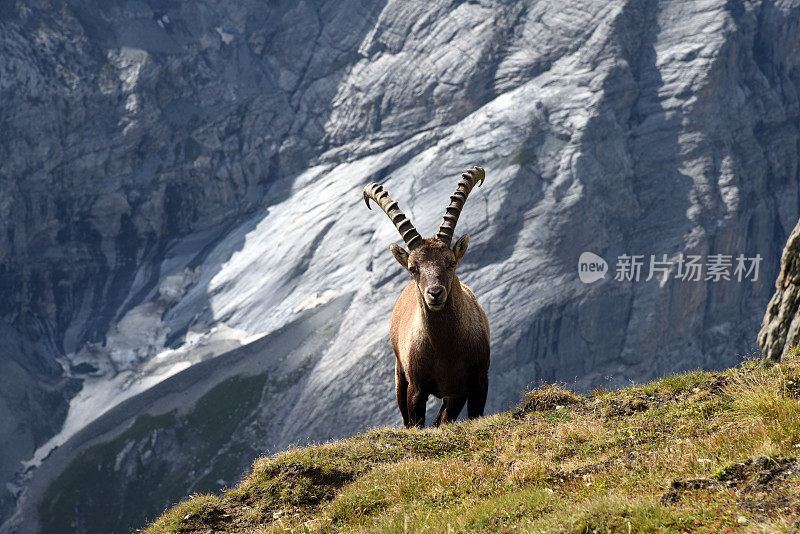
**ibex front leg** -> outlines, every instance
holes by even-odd
[[[408,390],[408,382],[398,360],[396,362],[396,371],[395,375],[397,401],[403,420],[404,426],[409,428],[409,417],[407,400]]]
[[[426,405],[429,394],[423,391],[413,383],[408,385],[407,392],[408,423],[405,425],[409,428],[413,426],[423,428],[425,424]]]
[[[472,419],[483,416],[488,390],[488,372],[484,372],[472,382],[468,396],[468,403],[467,408],[468,414],[468,418]]]

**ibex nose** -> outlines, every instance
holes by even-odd
[[[426,292],[428,293],[429,297],[433,302],[438,303],[442,301],[444,297],[445,291],[444,287],[440,286],[435,286],[427,289]]]

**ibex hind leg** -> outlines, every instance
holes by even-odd
[[[467,401],[467,395],[457,397],[447,397],[442,400],[442,404],[433,425],[438,426],[442,424],[449,423],[456,421],[464,406]]]
[[[445,412],[447,404],[447,398],[443,398],[440,408],[431,426],[438,427],[444,422]]]
[[[467,404],[468,417],[471,419],[483,416],[488,390],[488,372],[483,372],[471,386],[468,396],[468,406]]]
[[[459,397],[452,397],[447,399],[448,403],[445,412],[445,422],[451,423],[457,420],[462,410],[468,399],[467,394]]]

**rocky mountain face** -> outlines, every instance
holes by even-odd
[[[360,189],[370,181],[382,182],[425,237],[433,235],[461,171],[477,163],[487,169],[486,183],[471,194],[456,231],[472,237],[459,273],[484,305],[493,332],[488,410],[505,409],[531,382],[560,380],[580,388],[612,386],[691,368],[725,367],[751,351],[779,266],[780,251],[799,215],[798,156],[800,1],[671,2],[610,0],[565,5],[557,2],[240,2],[145,0],[33,2],[2,1],[0,5],[0,322],[6,346],[0,353],[0,531],[125,532],[187,493],[231,485],[255,455],[301,442],[330,439],[400,420],[393,398],[393,359],[388,344],[388,319],[394,299],[408,280],[387,249],[400,238],[385,215],[365,210]]]
[[[787,352],[800,344],[800,318],[797,313],[800,306],[800,251],[800,221],[792,231],[781,256],[780,271],[776,281],[776,290],[768,306],[758,337],[758,341],[764,357],[775,362],[780,361]]]

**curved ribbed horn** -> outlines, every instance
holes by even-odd
[[[459,216],[468,196],[475,185],[479,180],[481,186],[485,178],[485,172],[483,168],[476,166],[461,174],[462,178],[459,180],[456,192],[450,197],[451,201],[448,207],[435,237],[450,246]]]
[[[401,235],[409,249],[413,249],[421,245],[423,241],[421,236],[407,217],[399,208],[397,202],[393,201],[380,184],[373,183],[366,186],[363,191],[363,196],[368,208],[371,209],[369,199],[374,200],[390,218]]]

